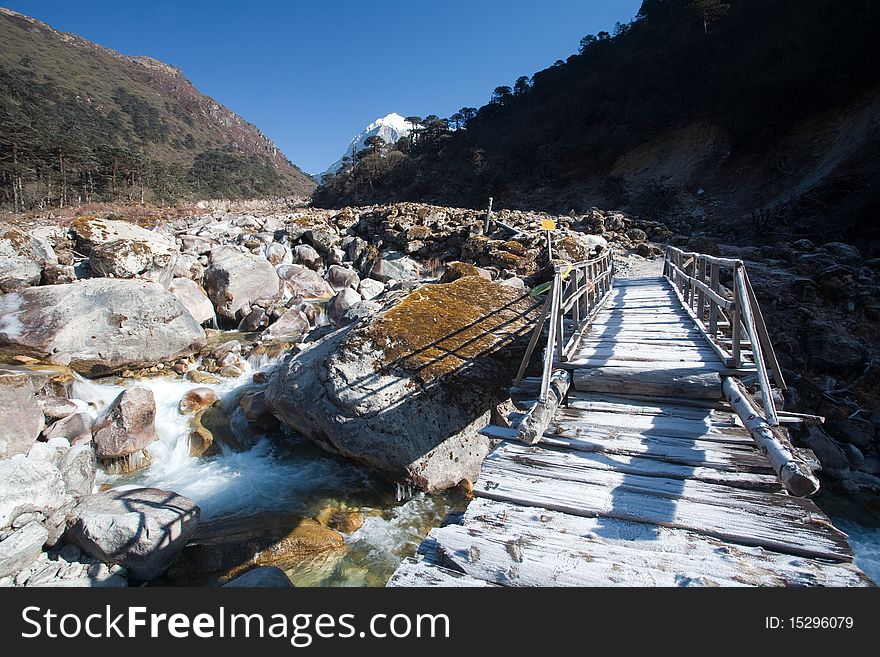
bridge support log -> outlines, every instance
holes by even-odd
[[[517,437],[519,441],[531,445],[538,443],[547,429],[559,406],[565,398],[570,385],[570,374],[565,370],[559,369],[554,371],[551,377],[546,400],[536,402],[521,421],[518,428]]]
[[[741,383],[732,377],[725,377],[722,385],[725,397],[742,421],[757,445],[769,460],[781,483],[788,492],[798,497],[805,497],[813,494],[819,490],[819,481],[813,474],[809,466],[796,458],[792,452],[774,432],[773,428],[752,404]]]

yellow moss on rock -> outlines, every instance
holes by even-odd
[[[477,276],[468,276],[446,284],[425,285],[416,290],[369,327],[367,336],[384,353],[378,368],[400,367],[413,373],[423,382],[427,383],[461,368],[470,361],[491,355],[528,332],[537,311],[536,303],[523,291],[491,282]]]

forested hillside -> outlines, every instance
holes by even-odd
[[[61,33],[34,19],[4,9],[0,11],[0,207],[16,210],[63,206],[81,202],[138,200],[165,201],[217,197],[236,198],[308,194],[315,184],[293,164],[258,129],[212,99],[200,94],[178,69],[150,58],[125,56],[73,35]]]

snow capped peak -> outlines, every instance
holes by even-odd
[[[373,135],[378,135],[388,144],[394,144],[400,139],[409,135],[412,128],[411,124],[407,122],[405,118],[399,114],[392,112],[383,117],[378,118],[367,126],[364,130],[352,139],[344,155],[326,170],[316,176],[319,182],[324,175],[337,172],[342,166],[343,157],[353,157],[355,153],[359,152],[366,148],[365,141]]]

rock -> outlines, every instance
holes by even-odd
[[[646,232],[640,229],[636,228],[632,228],[625,233],[632,243],[637,244],[646,241],[648,237]]]
[[[43,279],[44,284],[49,285],[71,283],[78,279],[75,268],[69,265],[50,265],[43,269]]]
[[[312,246],[319,252],[323,254],[329,254],[337,242],[337,237],[328,231],[321,229],[310,229],[303,234],[302,240]]]
[[[131,577],[144,581],[153,580],[164,572],[181,551],[197,528],[200,510],[193,501],[173,492],[152,488],[141,488],[132,490],[118,491],[112,490],[83,498],[72,513],[67,539],[102,562],[123,565]]]
[[[362,300],[359,294],[353,289],[347,287],[343,289],[335,295],[327,305],[327,312],[332,322],[338,326],[345,324],[344,317],[345,313],[355,304]]]
[[[210,374],[196,370],[189,370],[185,376],[186,379],[199,384],[208,384],[212,385],[220,383],[220,379]]]
[[[351,262],[357,262],[363,253],[367,246],[367,242],[359,237],[355,236],[350,236],[343,239],[342,245],[345,252],[346,259]]]
[[[238,326],[238,331],[246,333],[261,331],[269,325],[269,317],[263,309],[259,308],[255,308],[244,316]]]
[[[842,442],[849,443],[857,447],[861,450],[867,450],[873,447],[875,431],[874,426],[870,421],[857,417],[852,418],[830,419],[825,423],[824,428],[838,440]]]
[[[307,244],[301,244],[294,247],[293,254],[293,258],[294,262],[311,270],[319,270],[323,268],[323,260],[320,254],[311,246]]]
[[[343,267],[337,264],[329,266],[327,279],[331,286],[336,290],[341,290],[347,287],[357,290],[360,284],[360,278],[354,270]]]
[[[510,287],[521,290],[525,289],[525,283],[522,278],[515,277],[511,277],[506,279],[497,281],[498,284]]]
[[[480,276],[480,270],[474,265],[457,261],[449,262],[440,279],[440,283],[449,283],[466,276]]]
[[[220,344],[211,351],[211,355],[215,360],[220,361],[232,354],[239,358],[242,351],[242,346],[240,341],[234,339],[228,340]]]
[[[287,285],[292,295],[301,298],[325,298],[333,295],[335,291],[318,273],[299,265],[283,265],[278,268],[278,275]]]
[[[385,283],[392,279],[399,281],[414,281],[420,279],[421,275],[421,266],[413,260],[401,254],[395,256],[391,256],[378,260],[371,269],[369,275],[370,277],[379,281]]]
[[[73,445],[64,455],[59,467],[67,492],[75,498],[79,498],[91,494],[94,487],[97,469],[95,453],[91,445]]]
[[[171,283],[177,258],[177,247],[156,236],[152,240],[133,239],[120,239],[96,245],[92,248],[89,260],[90,267],[94,273],[103,276],[118,278],[142,278],[154,281],[167,288]]]
[[[852,263],[861,260],[861,252],[854,246],[840,242],[830,242],[819,247],[823,250],[832,255],[840,261]]]
[[[334,333],[315,346],[287,360],[272,376],[265,396],[274,416],[330,451],[363,462],[391,480],[433,492],[457,485],[463,479],[476,480],[491,441],[478,433],[488,421],[491,409],[505,396],[520,359],[510,349],[530,332],[537,309],[534,302],[517,290],[475,277],[466,277],[449,284],[421,286],[394,307],[365,321]]]
[[[92,279],[69,284],[30,288],[0,297],[0,354],[23,354],[38,358],[70,356],[70,367],[89,377],[171,360],[194,353],[205,342],[205,333],[177,298],[156,283],[136,280]]]
[[[57,467],[63,454],[47,443],[43,442],[35,442],[27,454],[27,460],[39,460],[47,462]]]
[[[238,311],[259,299],[277,300],[281,298],[282,286],[274,267],[267,260],[249,253],[242,252],[231,246],[221,246],[211,251],[210,264],[205,273],[204,281],[206,291],[214,306],[218,315],[230,320],[236,320]]]
[[[271,243],[266,248],[266,259],[274,266],[282,264],[290,264],[292,261],[292,256],[290,250],[282,244],[276,243]]]
[[[187,391],[179,403],[178,409],[181,414],[194,414],[210,406],[216,402],[218,398],[216,393],[213,389],[205,387],[197,387]]]
[[[815,245],[810,240],[806,239],[799,239],[792,243],[791,247],[796,251],[805,252],[811,252],[815,250]]]
[[[22,455],[14,458],[0,461],[0,529],[9,528],[20,515],[37,511],[47,518],[51,517],[70,503],[60,471],[53,465],[45,461],[25,459]]]
[[[184,235],[181,239],[183,251],[187,254],[202,255],[209,254],[211,250],[215,247],[215,243],[209,239],[202,237],[190,235]]]
[[[349,534],[361,528],[365,522],[365,518],[362,513],[354,511],[336,511],[330,518],[328,523],[329,527],[338,531],[344,534]]]
[[[357,290],[365,300],[371,300],[385,292],[385,285],[379,281],[368,278],[361,280]]]
[[[812,450],[820,461],[824,473],[836,479],[844,480],[850,478],[850,471],[849,460],[846,454],[836,442],[819,427],[808,424],[806,437],[802,439],[804,444]]]
[[[36,399],[33,384],[30,377],[25,374],[12,371],[0,370],[0,459],[6,459],[18,454],[27,454],[43,427],[44,419]],[[4,324],[7,318],[0,318],[0,325]]]
[[[834,265],[819,272],[815,277],[817,283],[820,291],[824,296],[836,299],[850,299],[854,298],[858,290],[858,272],[854,269],[850,267],[842,265]]]
[[[200,283],[204,274],[204,268],[201,264],[196,256],[182,253],[177,255],[177,259],[172,271],[172,279],[186,279],[191,280],[196,283]]]
[[[196,282],[187,278],[174,278],[170,285],[169,290],[180,302],[198,324],[216,320],[213,305],[202,287]]]
[[[331,248],[327,255],[327,259],[328,265],[337,265],[342,263],[345,259],[345,251],[341,249],[337,248]]]
[[[170,241],[161,234],[126,221],[82,216],[74,220],[70,226],[70,232],[76,241],[77,251],[89,257],[94,248],[118,240],[129,240],[139,242],[153,242],[170,243]]]
[[[226,378],[237,378],[242,375],[243,371],[239,367],[232,365],[228,365],[221,368],[218,373],[221,377]]]
[[[264,390],[244,395],[240,402],[240,406],[245,417],[250,423],[258,427],[266,429],[277,426],[278,421],[272,414],[265,400],[265,394]]]
[[[293,585],[283,570],[275,566],[261,566],[249,570],[245,573],[234,578],[222,585],[223,587],[236,588],[292,588]]]
[[[43,546],[48,538],[48,531],[41,525],[35,522],[31,522],[17,530],[0,542],[0,577],[4,577],[14,575],[31,563],[41,554]]]
[[[80,406],[69,400],[51,395],[41,394],[36,395],[36,401],[47,421],[54,421],[62,419],[80,411]]]
[[[264,340],[287,338],[297,338],[307,333],[310,329],[310,324],[304,313],[297,308],[292,308],[288,310],[263,332],[260,337]]]
[[[73,414],[55,422],[42,433],[46,440],[51,440],[57,438],[66,438],[71,445],[75,445],[89,443],[92,439],[92,418],[86,413],[78,412]]]
[[[159,438],[155,428],[156,406],[152,391],[146,387],[135,386],[122,391],[106,409],[96,418],[93,428],[93,435],[96,454],[99,459],[113,459],[123,457],[142,450]]]
[[[380,311],[383,307],[381,303],[370,301],[361,301],[350,306],[345,312],[339,324],[343,325],[369,317]]]
[[[38,285],[44,268],[58,265],[58,261],[52,248],[47,242],[33,237],[15,228],[9,227],[0,227],[0,292],[10,292],[27,286]]]
[[[343,535],[310,519],[304,519],[287,514],[274,512],[257,514],[250,516],[219,519],[206,522],[198,531],[169,570],[168,575],[172,582],[181,584],[202,582],[211,577],[233,576],[254,566],[278,564],[287,567],[310,564],[317,559],[338,559],[346,551]]]

